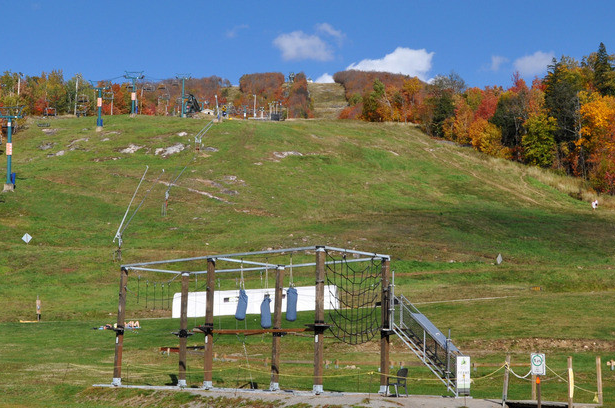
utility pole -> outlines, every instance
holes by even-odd
[[[7,176],[3,191],[13,191],[15,186],[15,176],[12,172],[12,130],[13,124],[12,120],[22,118],[22,113],[24,106],[13,106],[11,107],[0,107],[0,118],[7,119],[7,140],[5,153],[7,157]]]
[[[219,111],[218,98],[216,93],[215,97],[216,105],[216,116],[218,120],[219,122],[220,120],[220,115]]]
[[[18,75],[18,85],[17,94],[19,97],[20,93],[20,86],[21,78],[23,74],[24,73],[19,72]]]
[[[137,114],[135,112],[136,102],[136,80],[144,78],[143,71],[136,72],[134,71],[128,72],[130,71],[125,71],[124,78],[128,79],[132,81],[131,104],[131,117],[133,117]]]
[[[190,74],[176,74],[176,79],[181,79],[182,81],[182,86],[181,107],[181,117],[184,118],[186,117],[185,106],[185,80],[190,79]]]
[[[75,117],[77,114],[77,104],[78,94],[79,78],[79,74],[77,74],[76,77],[76,87],[75,98],[74,113]]]
[[[110,89],[110,87],[103,87],[105,86],[98,87],[94,86],[94,82],[90,81],[93,87],[93,89],[97,90],[98,93],[97,98],[97,108],[98,112],[97,125],[96,131],[98,132],[102,131],[103,127],[103,120],[101,116],[102,112],[102,91]]]

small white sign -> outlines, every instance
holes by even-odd
[[[458,356],[456,360],[456,375],[457,389],[458,393],[462,394],[469,395],[470,386],[471,382],[471,373],[470,356]]]
[[[12,143],[6,143],[6,155],[8,156],[12,156]]]
[[[531,353],[531,375],[538,375],[542,376],[546,375],[546,367],[545,354],[539,353]]]
[[[32,238],[27,232],[22,238],[23,241],[28,244],[31,240]]]

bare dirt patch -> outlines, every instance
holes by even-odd
[[[565,339],[543,338],[521,338],[519,339],[507,339],[485,340],[479,339],[468,342],[463,345],[462,349],[471,354],[471,350],[486,352],[532,352],[537,350],[546,351],[556,351],[567,350],[577,352],[611,352],[615,351],[615,342],[602,340],[588,339]]]

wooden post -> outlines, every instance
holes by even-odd
[[[179,340],[179,360],[178,387],[183,388],[187,386],[186,379],[186,350],[188,333],[187,328],[187,309],[188,303],[189,281],[189,273],[182,273],[181,299],[180,304],[180,329],[178,334]]]
[[[36,306],[37,321],[41,322],[41,316],[42,312],[41,307],[41,300],[39,299],[39,295],[37,295]]]
[[[531,400],[537,400],[536,383],[537,385],[536,377],[537,376],[533,374],[531,378],[532,378],[532,383],[531,396]]]
[[[324,247],[319,246],[316,250],[316,260],[315,303],[314,346],[314,367],[313,390],[314,394],[321,394],[323,391],[323,368],[324,346],[323,342],[324,338],[324,293],[325,271],[325,257],[326,255]]]
[[[390,259],[382,258],[382,279],[381,283],[382,287],[381,296],[381,323],[382,321],[381,338],[380,381],[380,387],[379,394],[387,395],[388,393],[387,381],[390,370],[389,365],[390,339],[390,313],[389,309],[390,297],[390,287],[389,283],[390,269]]]
[[[206,389],[213,389],[213,326],[214,318],[213,314],[214,302],[215,278],[215,259],[211,258],[208,258],[207,263],[207,275],[206,298],[206,312],[205,325],[204,366],[204,378],[203,387]]]
[[[568,366],[568,384],[569,388],[568,393],[568,408],[573,408],[574,402],[573,404],[574,390],[574,377],[572,365],[572,356],[568,356],[567,360]]]
[[[602,382],[601,361],[601,357],[597,355],[596,360],[597,385],[598,403],[598,404],[603,406],[603,397]]]
[[[279,370],[281,346],[281,333],[274,333],[272,335],[272,349],[271,372],[270,391],[275,391],[279,390]],[[282,303],[283,289],[284,267],[279,265],[276,270],[274,316],[273,329],[281,329],[282,319]]]
[[[506,368],[504,374],[503,394],[502,395],[502,407],[505,407],[506,405],[509,381],[510,367],[511,356],[507,355],[505,360],[505,364]]]
[[[117,323],[115,329],[116,335],[115,346],[114,371],[112,385],[117,386],[121,386],[121,370],[123,346],[124,327],[126,298],[126,289],[128,274],[127,268],[122,268],[121,272],[119,293]]]
[[[541,380],[540,375],[537,375],[536,377],[536,381],[537,399],[537,408],[541,408]]]

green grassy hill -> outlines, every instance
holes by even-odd
[[[36,344],[33,330],[54,337],[40,325],[34,330],[14,323],[21,319],[32,320],[37,294],[43,301],[43,320],[67,322],[67,329],[79,333],[78,322],[91,326],[115,320],[119,264],[112,259],[116,247],[112,240],[146,165],[150,167],[133,209],[151,186],[150,193],[124,233],[123,263],[221,253],[323,244],[391,254],[397,291],[405,294],[443,330],[450,327],[460,349],[500,362],[504,350],[524,354],[542,346],[560,354],[585,350],[612,355],[615,320],[611,305],[615,299],[612,243],[615,236],[615,211],[606,205],[593,212],[588,202],[570,197],[579,193],[577,181],[481,155],[471,150],[431,139],[411,125],[332,121],[288,121],[284,122],[230,121],[215,125],[203,140],[203,148],[196,153],[193,137],[206,123],[191,119],[119,116],[105,118],[105,131],[96,133],[94,118],[53,119],[50,128],[39,128],[34,120],[14,137],[13,171],[17,173],[17,190],[0,195],[0,286],[3,356],[17,347],[7,331],[18,332]],[[154,310],[142,303],[132,306],[130,318],[169,316],[168,311]],[[167,216],[160,215],[168,183],[187,165],[187,169],[170,192]],[[3,361],[18,371],[18,362],[29,361],[27,349],[18,348],[24,355]],[[107,363],[112,349],[91,351]],[[34,237],[28,245],[20,240],[25,232]],[[180,152],[164,154],[172,146],[183,148]],[[67,340],[58,340],[53,347],[61,350]],[[0,169],[6,169],[5,155],[0,157]],[[59,354],[48,363],[65,362]],[[496,255],[502,254],[503,264],[495,265]],[[221,285],[235,287],[234,279]],[[586,355],[584,365],[592,367]]]

